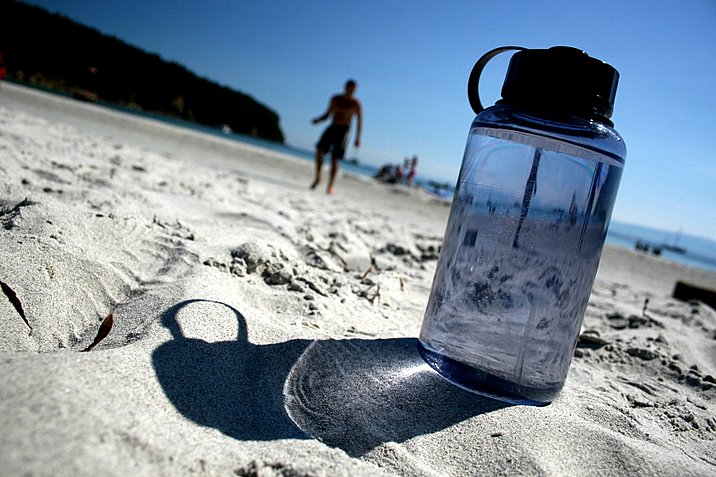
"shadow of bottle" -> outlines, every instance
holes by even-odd
[[[248,440],[305,439],[307,435],[344,450],[351,456],[360,456],[384,442],[403,442],[413,437],[438,431],[469,418],[504,407],[505,404],[472,394],[446,382],[424,363],[417,352],[415,339],[290,340],[275,344],[257,345],[249,343],[245,319],[239,311],[224,303],[196,299],[180,302],[164,312],[162,322],[171,332],[173,339],[158,346],[152,356],[157,379],[171,402],[185,417],[200,425],[214,428],[235,439]],[[200,339],[185,337],[176,316],[185,307],[202,303],[224,305],[235,315],[239,328],[237,340],[210,343]]]

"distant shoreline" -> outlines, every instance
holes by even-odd
[[[695,267],[712,272],[716,271],[716,244],[707,239],[685,235],[679,244],[685,251],[680,253],[667,247],[669,243],[665,236],[665,232],[648,227],[612,220],[607,236],[607,242],[631,250],[647,255],[654,256],[653,248],[658,248],[660,252],[659,258],[672,262]],[[650,250],[640,251],[636,250],[637,243],[642,243],[648,245]]]

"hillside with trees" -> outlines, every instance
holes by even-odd
[[[11,0],[0,0],[0,52],[4,54],[7,71],[7,79],[38,86],[72,95],[77,99],[112,103],[187,120],[209,126],[229,126],[233,131],[283,143],[284,137],[279,125],[279,115],[247,95],[198,76],[181,65],[163,60],[157,55],[151,54],[61,16],[37,7]]]

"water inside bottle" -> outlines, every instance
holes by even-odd
[[[623,166],[619,159],[579,146],[536,135],[495,128],[474,128],[470,136],[420,337],[421,351],[426,361],[448,379],[471,390],[513,402],[531,401],[535,404],[550,402],[564,384],[595,276]]]

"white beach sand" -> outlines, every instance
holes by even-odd
[[[365,178],[341,175],[335,197],[308,190],[313,164],[269,151],[4,83],[0,91],[0,280],[15,292],[30,326],[0,293],[0,475],[147,475],[329,476],[338,475],[583,475],[716,476],[716,311],[699,302],[685,303],[669,298],[676,279],[716,289],[716,275],[623,249],[606,247],[583,327],[583,334],[562,395],[548,407],[509,406],[468,393],[444,382],[421,361],[415,348],[449,208],[420,191],[386,187]],[[108,336],[86,353],[102,322],[111,312],[114,324]]]

